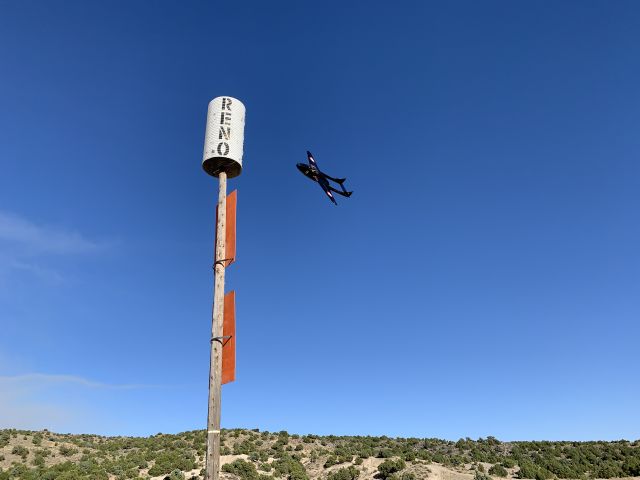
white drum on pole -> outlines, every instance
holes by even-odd
[[[245,107],[242,102],[232,97],[222,96],[214,99],[209,103],[202,165],[204,170],[209,174],[216,177],[222,172],[226,172],[229,179],[240,175],[242,168],[245,116]]]

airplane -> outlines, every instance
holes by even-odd
[[[320,171],[314,158],[311,152],[307,151],[308,164],[300,163],[296,165],[299,171],[305,175],[308,178],[318,183],[329,198],[335,205],[338,205],[331,191],[349,198],[353,192],[346,190],[343,184],[346,180],[346,178],[334,178]],[[335,189],[330,185],[329,180],[333,181],[339,184],[342,189],[342,191]]]

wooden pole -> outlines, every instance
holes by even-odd
[[[220,472],[220,437],[221,415],[221,385],[222,363],[222,345],[224,306],[225,268],[224,262],[219,262],[225,258],[226,250],[226,193],[227,175],[222,171],[219,175],[219,194],[218,199],[215,254],[214,302],[212,312],[212,320],[209,383],[208,415],[207,428],[207,448],[205,474],[205,480],[218,480]]]

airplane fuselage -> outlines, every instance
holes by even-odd
[[[300,172],[308,178],[312,180],[317,182],[322,177],[322,173],[318,169],[311,166],[307,164],[302,163],[298,163],[296,166]]]

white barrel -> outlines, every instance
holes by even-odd
[[[246,110],[242,102],[232,97],[224,96],[215,98],[209,102],[202,165],[204,170],[209,174],[216,177],[223,171],[227,173],[228,178],[236,177],[241,173],[242,167],[245,115]]]

